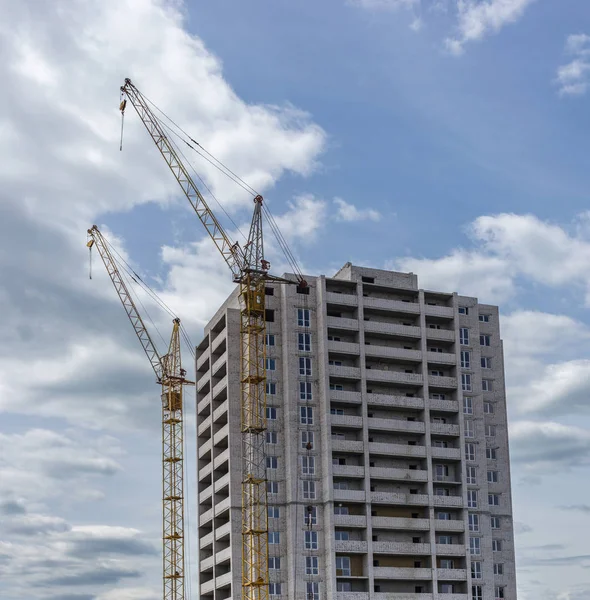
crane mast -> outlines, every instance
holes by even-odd
[[[265,315],[265,281],[285,281],[268,275],[269,263],[264,260],[262,229],[262,196],[254,198],[254,211],[247,244],[242,248],[237,242],[233,244],[206,202],[148,102],[130,80],[126,79],[121,91],[126,98],[121,104],[121,111],[125,109],[126,100],[130,101],[193,208],[229,267],[235,282],[239,283],[241,322],[240,328],[241,340],[240,406],[242,443],[242,600],[268,600],[268,522],[266,488],[266,470],[264,449],[266,425]]]
[[[174,318],[172,333],[167,354],[160,356],[119,270],[107,243],[95,224],[88,232],[89,238],[88,247],[96,247],[129,319],[154,371],[157,381],[161,386],[162,430],[163,526],[163,600],[185,600],[184,525],[183,454],[183,386],[193,384],[184,377],[186,373],[181,364],[180,337],[180,319]]]

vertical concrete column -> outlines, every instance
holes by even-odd
[[[428,515],[430,522],[430,531],[429,529],[431,552],[432,582],[432,592],[436,595],[437,588],[436,565],[436,542],[434,516],[434,499],[433,482],[434,478],[432,460],[430,409],[429,391],[428,382],[428,368],[427,353],[428,349],[426,320],[425,317],[425,303],[424,290],[419,290],[419,296],[421,340],[420,344],[422,355],[422,363],[423,385],[422,391],[424,399],[424,412],[426,459],[428,475],[427,492],[429,499]]]
[[[364,457],[363,461],[364,465],[365,511],[367,524],[365,533],[367,541],[366,570],[365,574],[368,575],[368,590],[369,598],[373,598],[374,590],[373,547],[372,537],[371,498],[369,438],[368,425],[368,416],[366,372],[365,336],[364,325],[364,302],[362,286],[362,282],[357,282],[358,312],[359,332],[358,336],[359,350],[359,362],[361,382],[361,413],[363,426],[362,430]]]

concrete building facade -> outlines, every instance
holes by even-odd
[[[517,600],[503,356],[497,307],[478,303],[477,298],[420,290],[416,275],[356,267],[348,263],[333,277],[309,278],[309,294],[293,285],[274,286],[267,295],[267,430],[266,437],[270,599],[321,600]],[[223,600],[241,598],[241,454],[239,398],[239,317],[237,297],[234,293],[212,318],[197,349],[197,401],[200,600]]]

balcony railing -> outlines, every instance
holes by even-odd
[[[345,541],[341,540],[335,540],[334,547],[336,552],[367,553],[367,542],[359,540],[349,540]]]
[[[328,316],[327,319],[327,326],[334,328],[342,329],[359,330],[359,324],[358,319]]]
[[[367,520],[366,515],[345,515],[335,514],[333,517],[334,525],[338,527],[355,527],[366,528]]]
[[[442,435],[459,436],[460,432],[459,425],[454,424],[438,423],[431,423],[430,430],[431,428],[431,433]]]
[[[366,296],[368,297],[363,297],[363,305],[368,308],[374,308],[412,314],[420,314],[420,305],[417,303],[391,299]]]
[[[432,580],[432,569],[428,568],[417,568],[383,567],[373,567],[374,577],[377,579],[414,580]]]
[[[356,306],[358,302],[358,298],[356,294],[337,293],[333,292],[326,292],[326,302],[341,305],[345,305]]]
[[[419,530],[417,531],[429,530],[430,526],[430,519],[416,519],[408,517],[407,518],[401,517],[391,517],[373,516],[371,519],[373,529],[389,529],[412,530]]]
[[[360,351],[360,347],[358,343],[354,343],[328,340],[328,349],[329,351],[347,354],[359,355]]]
[[[425,426],[424,422],[418,421],[409,421],[400,419],[388,418],[380,418],[368,417],[367,422],[368,428],[373,430],[392,431],[423,433],[425,430]]]
[[[380,394],[370,393],[367,396],[367,405],[380,407],[379,406],[395,408],[408,408],[420,410],[424,408],[424,402],[423,398]]]
[[[367,380],[381,382],[399,383],[422,386],[424,378],[423,378],[422,374],[412,373],[405,373],[398,371],[385,369],[374,367],[371,368],[367,367],[365,374]]]
[[[457,388],[457,378],[453,377],[445,376],[435,376],[429,375],[428,382],[429,380],[429,386],[439,388],[450,388],[454,389]]]
[[[425,330],[427,339],[439,340],[448,341],[454,341],[455,337],[455,330],[437,329],[426,327]]]
[[[362,417],[358,416],[350,415],[337,415],[331,414],[330,417],[331,424],[334,426],[339,426],[351,428],[361,429],[363,424],[362,421],[363,421]]]
[[[369,321],[364,321],[364,329],[366,332],[370,332],[394,335],[398,335],[402,337],[421,338],[421,332],[420,327],[414,326],[408,326],[395,323],[390,323],[374,320]]]
[[[347,465],[332,465],[332,472],[333,476],[351,477],[355,478],[364,477],[365,473],[365,469],[363,466]]]
[[[398,542],[389,542],[385,541],[381,542],[373,542],[373,553],[398,554],[421,555],[429,555],[431,552],[431,548],[430,544],[424,543]]]
[[[377,345],[372,343],[365,345],[365,356],[400,359],[417,362],[421,362],[422,358],[422,352],[418,350],[409,350],[397,347]]]
[[[347,403],[354,404],[361,404],[362,400],[361,392],[349,391],[333,390],[329,390],[329,395],[331,400]]]
[[[407,445],[391,443],[373,442],[369,442],[369,453],[377,455],[406,456],[417,457],[426,457],[426,449],[424,446],[412,445]]]
[[[328,370],[330,376],[345,378],[360,379],[360,368],[356,367],[349,366],[345,366],[329,365]]]
[[[438,568],[437,571],[437,576],[439,581],[446,581],[467,580],[467,570],[463,569],[442,569]]]
[[[398,468],[380,467],[370,467],[370,478],[400,481],[401,480],[407,481],[426,482],[428,474],[426,470],[414,470]]]
[[[431,453],[433,458],[440,458],[460,460],[461,456],[461,450],[458,448],[443,448],[432,446]]]

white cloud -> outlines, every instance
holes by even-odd
[[[490,303],[499,302],[513,295],[515,288],[513,280],[507,276],[507,266],[505,261],[498,257],[488,256],[478,252],[472,252],[459,249],[454,251],[449,255],[439,259],[433,259],[406,257],[387,263],[386,268],[407,272],[413,272],[418,275],[420,287],[450,292],[458,291],[462,294],[479,296],[484,301]]]
[[[359,209],[354,205],[347,202],[340,198],[334,198],[333,202],[338,206],[336,216],[337,220],[352,222],[366,220],[379,221],[381,217],[380,213],[374,209],[368,208]]]
[[[557,76],[555,82],[559,87],[559,94],[563,96],[572,95],[582,95],[587,91],[590,80],[589,78],[590,68],[590,36],[583,34],[573,34],[567,37],[565,48],[567,54],[574,56],[573,60],[566,64],[559,67],[557,71]]]
[[[587,240],[586,215],[581,215],[576,221],[573,233],[561,226],[543,221],[532,215],[504,214],[479,217],[468,226],[467,233],[476,247],[469,250],[457,249],[440,259],[406,257],[392,261],[387,265],[400,270],[410,270],[418,274],[424,286],[478,296],[484,302],[503,302],[514,296],[518,289],[517,284],[522,279],[556,288],[569,284],[575,289],[590,291],[590,244]]]
[[[456,55],[462,54],[467,43],[480,40],[489,35],[498,32],[506,25],[515,22],[522,17],[527,7],[536,0],[457,0],[457,10],[458,14],[457,35],[446,39],[445,44],[449,52]]]

